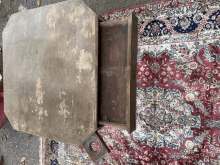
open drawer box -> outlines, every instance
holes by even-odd
[[[99,82],[98,90],[99,96],[98,121],[99,125],[107,125],[123,127],[130,133],[136,129],[136,84],[137,50],[137,19],[134,15],[130,15],[127,19],[121,20],[101,22],[99,26],[99,32],[100,36],[99,43],[100,52],[99,53],[99,78],[98,76]]]
[[[4,90],[4,102],[5,112],[10,122],[15,130],[21,131],[59,141],[76,145],[83,145],[95,163],[104,155],[110,151],[96,131],[105,125],[117,126],[125,128],[130,134],[136,127],[136,69],[137,47],[137,19],[132,13],[126,20],[106,21],[95,13],[80,0],[73,1],[69,0],[55,4],[42,7],[14,14],[10,18],[3,32],[3,58]],[[101,145],[101,151],[97,152],[92,151],[91,146],[91,141],[97,138]]]

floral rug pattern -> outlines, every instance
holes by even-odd
[[[137,90],[137,129],[130,135],[124,129],[107,126],[98,131],[112,152],[97,163],[100,164],[132,164],[163,165],[196,164],[201,165],[220,164],[220,64],[220,2],[211,0],[167,0],[156,3],[143,5],[102,14],[106,20],[122,19],[127,17],[130,13],[134,13],[138,18],[139,22],[138,33],[138,45]],[[89,165],[93,164],[83,147],[78,148],[73,146],[47,139],[42,139],[42,164],[58,165],[81,164]]]

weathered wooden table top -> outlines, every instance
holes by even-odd
[[[18,13],[12,15],[3,33],[3,47],[4,55],[3,59],[4,77],[4,102],[5,112],[14,129],[72,144],[81,145],[97,128],[97,92],[98,36],[98,15],[92,11],[79,0],[71,0]]]

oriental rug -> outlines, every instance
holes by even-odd
[[[4,112],[4,93],[2,89],[0,91],[0,127],[3,126],[7,119],[7,118]]]
[[[220,2],[211,0],[166,0],[155,3],[143,5],[102,14],[106,20],[122,19],[127,17],[130,13],[134,13],[138,18],[139,22],[138,35],[138,52],[137,56],[138,60],[137,77],[137,129],[130,135],[123,129],[107,126],[100,130],[99,133],[111,150],[111,153],[97,163],[100,164],[117,164],[178,165],[182,164],[215,165],[220,164],[220,65]],[[86,152],[81,146],[79,148],[52,140],[41,138],[41,164],[62,165],[78,164],[89,165],[93,164]]]

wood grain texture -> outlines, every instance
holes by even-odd
[[[99,107],[98,111],[99,113],[98,118],[99,124],[104,125],[113,125],[117,126],[122,127],[126,126],[126,130],[130,133],[136,129],[136,88],[137,46],[137,19],[133,14],[126,19],[122,20],[107,21],[100,24],[100,45],[99,68]]]
[[[115,22],[111,22],[112,24],[108,26],[104,26],[105,22],[100,23],[100,45],[99,68],[99,104],[100,102],[99,111],[99,120],[124,124],[126,123],[126,82],[126,73],[127,57],[126,59],[127,51],[127,37],[128,25],[125,21],[122,25],[121,23],[115,24]]]
[[[138,44],[137,46],[138,40],[138,20],[136,16],[132,14],[131,14],[128,19],[128,45],[127,64],[127,89],[127,107],[126,126],[126,130],[130,133],[132,133],[136,128],[136,82],[137,62],[137,52]]]
[[[70,0],[18,13],[12,15],[3,33],[4,66],[4,87],[5,101],[4,99],[5,112],[14,129],[17,130],[71,144],[80,145],[97,129],[97,101],[98,87],[97,82],[98,70],[98,28],[99,16],[92,11],[79,0]]]
[[[116,127],[125,128],[126,130],[126,124],[114,123],[115,122],[102,121],[98,121],[98,124],[105,126],[112,126]]]

